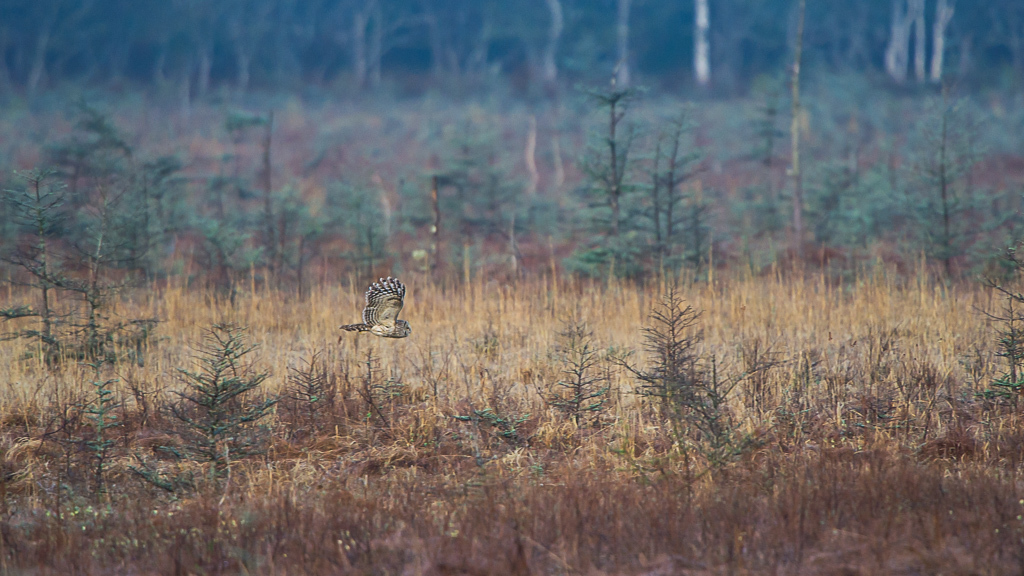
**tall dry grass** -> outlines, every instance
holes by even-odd
[[[124,294],[111,313],[125,317],[156,317],[162,320],[141,364],[112,366],[121,419],[106,494],[90,494],[87,476],[89,425],[67,417],[90,390],[88,371],[72,362],[54,369],[35,359],[28,341],[8,341],[0,346],[3,499],[1,568],[86,571],[441,574],[542,573],[1006,573],[1024,568],[1024,503],[1019,475],[1024,435],[1019,412],[976,396],[1002,371],[985,311],[995,305],[990,293],[974,285],[946,286],[922,275],[910,280],[880,272],[840,286],[826,278],[740,277],[682,286],[684,298],[700,312],[701,356],[715,358],[720,377],[736,381],[727,407],[744,447],[722,466],[702,458],[700,436],[671,425],[655,406],[634,394],[636,383],[609,362],[612,389],[606,411],[580,429],[543,401],[551,385],[562,377],[555,355],[563,320],[572,315],[587,322],[601,347],[636,351],[631,361],[644,364],[642,331],[652,305],[666,289],[665,280],[644,286],[536,279],[505,284],[476,279],[466,285],[441,286],[411,275],[405,313],[414,330],[407,340],[387,340],[338,332],[337,326],[360,317],[361,287],[322,284],[305,299],[253,285],[232,300],[173,281]],[[229,320],[246,326],[261,368],[272,372],[262,393],[284,395],[274,414],[251,433],[265,435],[265,454],[232,462],[227,478],[212,482],[202,464],[170,457],[158,447],[182,442],[165,409],[183,385],[175,370],[189,366],[205,327]],[[327,362],[330,397],[315,423],[289,397],[289,377],[316,353]],[[129,471],[143,461],[166,474],[191,474],[193,484],[172,494],[148,484]],[[368,402],[367,379],[396,393]],[[31,301],[32,295],[12,293],[4,305]]]

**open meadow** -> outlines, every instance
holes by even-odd
[[[1024,4],[1021,0],[691,1],[593,0],[0,0],[0,576],[106,574],[315,574],[423,576],[972,575],[1024,574]]]
[[[559,281],[541,277],[505,284],[474,277],[469,284],[443,286],[409,275],[405,313],[414,334],[400,341],[338,331],[336,325],[358,318],[363,294],[335,283],[314,286],[306,299],[285,291],[241,290],[232,303],[212,291],[170,283],[122,293],[110,315],[159,320],[133,360],[91,367],[69,360],[48,366],[26,339],[1,346],[3,479],[1,561],[5,571],[252,573],[523,574],[907,573],[994,574],[1021,570],[1024,496],[1020,480],[1024,425],[1015,404],[982,395],[1005,368],[989,312],[1001,301],[975,284],[944,285],[925,276],[900,280],[880,269],[843,286],[820,275],[762,275],[678,284],[678,302],[700,313],[673,338],[693,360],[675,381],[652,331],[666,330],[650,312],[664,312],[670,283]],[[199,426],[211,417],[178,394],[196,396],[195,383],[179,370],[202,372],[196,357],[218,353],[211,325],[239,324],[252,351],[237,361],[239,378],[266,375],[254,388],[220,404],[220,425]],[[576,380],[595,395],[573,406]]]

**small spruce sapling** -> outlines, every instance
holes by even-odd
[[[1015,410],[1018,406],[1020,397],[1024,391],[1024,294],[1016,287],[989,277],[985,283],[1003,299],[1003,309],[997,313],[987,313],[990,320],[997,326],[998,348],[997,355],[1006,361],[1006,370],[1000,377],[993,381],[990,387],[981,393],[982,397],[992,400],[997,399],[1008,402]],[[1015,269],[1015,276],[1019,279],[1024,271],[1024,259],[1020,252],[1023,243],[1006,251],[1003,258]]]
[[[300,420],[312,433],[321,428],[324,415],[333,408],[337,394],[336,383],[321,350],[315,350],[307,360],[297,367],[289,367],[286,396],[288,405],[296,420]]]
[[[648,355],[649,367],[641,368],[631,363],[626,356],[615,360],[639,382],[637,394],[657,401],[664,417],[671,423],[677,440],[682,441],[688,434],[688,430],[699,432],[699,448],[712,465],[721,465],[744,449],[744,442],[736,438],[735,422],[728,406],[728,399],[739,380],[723,378],[719,373],[717,358],[703,358],[698,350],[703,337],[697,326],[700,314],[685,303],[677,287],[671,285],[650,313],[650,326],[644,328],[644,348]]]
[[[592,332],[584,321],[576,317],[565,319],[559,336],[560,342],[554,354],[561,365],[561,373],[566,377],[550,385],[544,398],[548,405],[561,412],[573,421],[578,429],[583,425],[587,414],[598,414],[605,409],[609,391],[607,371],[599,370],[604,359],[597,347]]]
[[[91,453],[93,462],[94,492],[98,495],[106,493],[105,472],[110,459],[110,452],[116,441],[109,436],[110,430],[121,425],[114,411],[117,404],[117,400],[111,387],[118,379],[105,379],[101,377],[101,370],[104,364],[102,359],[86,365],[93,370],[94,376],[92,383],[93,393],[85,411],[85,418],[92,424],[93,432],[92,438],[86,441],[86,446]]]
[[[0,317],[5,321],[28,317],[39,317],[39,330],[26,330],[4,335],[4,339],[21,337],[36,339],[42,344],[44,358],[49,362],[56,360],[63,345],[55,328],[60,319],[54,308],[54,294],[64,278],[61,265],[54,255],[49,241],[54,228],[63,219],[62,208],[66,200],[66,191],[63,185],[51,183],[54,173],[44,170],[34,170],[15,174],[27,183],[23,190],[5,190],[6,201],[14,208],[15,216],[31,235],[31,242],[13,252],[12,256],[5,256],[4,260],[24,270],[32,279],[28,285],[39,292],[39,306],[22,305],[0,310]]]
[[[185,425],[188,450],[194,458],[213,464],[211,473],[218,478],[226,473],[232,459],[260,453],[260,437],[253,426],[268,415],[278,399],[272,396],[250,401],[249,397],[269,377],[269,373],[255,369],[250,355],[256,348],[246,342],[244,329],[234,324],[214,324],[207,332],[203,344],[197,349],[195,359],[198,367],[194,370],[178,369],[186,389],[179,394],[180,401],[169,407],[171,415]]]

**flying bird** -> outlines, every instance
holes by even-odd
[[[377,336],[389,338],[405,338],[411,334],[411,328],[408,322],[396,318],[403,308],[406,288],[399,280],[389,276],[387,279],[382,278],[377,282],[372,283],[365,294],[366,305],[362,313],[363,322],[358,324],[341,325],[339,329],[358,332],[370,332]]]

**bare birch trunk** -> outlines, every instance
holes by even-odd
[[[380,85],[381,77],[381,66],[383,39],[383,14],[380,6],[378,2],[373,2],[372,16],[374,25],[370,36],[369,57],[368,67],[369,69],[369,85],[374,88]]]
[[[41,31],[37,38],[35,52],[27,82],[27,91],[30,96],[35,94],[45,74],[46,55],[48,48],[50,37],[50,32],[48,27]]]
[[[543,81],[545,85],[549,90],[554,88],[557,82],[558,71],[556,61],[556,55],[560,39],[564,26],[564,19],[560,0],[546,0],[547,6],[549,10],[551,18],[551,23],[548,33],[548,41],[543,55],[542,68]]]
[[[365,86],[367,74],[366,41],[366,31],[368,16],[363,12],[356,12],[353,17],[352,42],[352,63],[355,80],[355,87],[360,90]]]
[[[800,77],[802,52],[802,39],[804,26],[805,8],[805,0],[800,0],[799,7],[798,23],[791,82],[792,100],[791,145],[792,162],[790,170],[794,185],[793,198],[793,217],[794,247],[797,258],[803,258],[803,241],[804,231],[802,209],[802,178],[800,170],[799,153],[800,119],[802,111],[800,101],[799,81]]]
[[[893,0],[893,9],[889,43],[886,49],[884,60],[886,72],[894,81],[901,84],[906,81],[909,63],[909,47],[911,27],[917,18],[912,9],[920,2],[923,7],[923,0]]]
[[[526,195],[531,196],[536,194],[538,185],[539,177],[536,161],[537,124],[535,116],[530,115],[529,126],[524,154],[524,159],[529,175],[529,182]]]
[[[914,63],[915,75],[917,82],[926,82],[926,40],[925,11],[924,0],[908,0],[909,6],[909,12],[915,16],[914,23],[915,47]]]
[[[631,0],[618,0],[617,3],[617,62],[615,75],[615,79],[618,87],[625,88],[630,85],[629,55],[628,51],[629,45],[629,21]]]
[[[708,33],[710,25],[708,0],[695,0],[695,33],[694,64],[695,78],[699,86],[706,87],[710,81],[710,50],[708,38]]]
[[[937,83],[941,82],[944,62],[945,40],[945,33],[954,13],[954,4],[948,0],[938,0],[936,6],[935,17],[933,25],[933,41],[930,78],[932,82]]]

